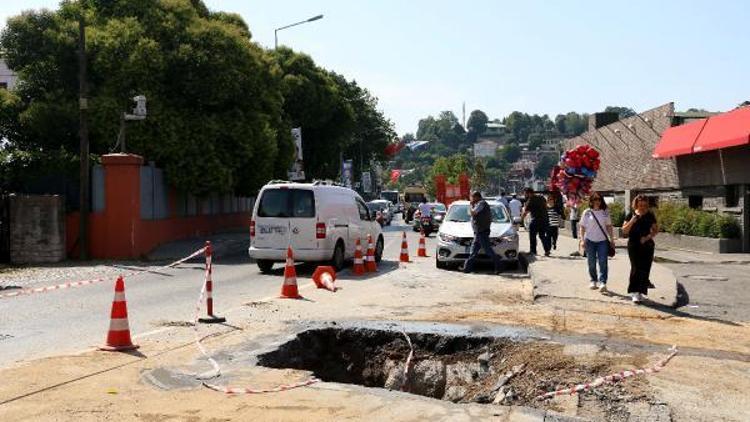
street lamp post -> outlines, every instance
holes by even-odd
[[[306,23],[311,22],[322,19],[323,15],[321,14],[302,21],[278,28],[274,29],[275,44],[274,48],[276,49],[278,46],[278,37],[277,35],[278,31]]]

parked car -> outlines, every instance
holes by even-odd
[[[468,201],[455,201],[449,206],[445,219],[438,232],[436,251],[436,267],[441,268],[446,268],[450,266],[457,266],[462,263],[468,258],[474,235],[472,227]],[[493,216],[490,237],[494,252],[498,255],[507,266],[517,267],[518,263],[519,236],[512,224],[508,210],[502,203],[488,200]],[[484,262],[490,262],[489,257],[482,250],[477,261]]]
[[[355,191],[344,187],[331,185],[324,182],[306,183],[271,182],[261,189],[253,211],[250,227],[250,245],[248,251],[250,257],[256,260],[261,272],[270,272],[274,263],[285,261],[288,246],[292,247],[296,262],[313,262],[330,261],[337,270],[343,269],[346,261],[354,257],[356,238],[364,240],[369,233],[375,242],[375,259],[379,262],[382,256],[384,243],[381,228],[363,200]]]
[[[384,225],[390,225],[392,221],[393,217],[393,213],[391,208],[389,204],[391,204],[390,201],[384,200],[374,200],[367,203],[368,208],[372,214],[380,213],[384,222]]]

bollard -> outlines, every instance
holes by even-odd
[[[221,323],[226,322],[226,318],[215,316],[213,312],[212,283],[212,249],[210,241],[206,241],[205,251],[206,263],[205,283],[206,289],[207,317],[199,318],[198,321],[202,323]]]

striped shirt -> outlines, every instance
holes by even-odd
[[[549,225],[553,227],[555,227],[559,226],[560,222],[560,216],[558,212],[556,211],[554,207],[550,208],[548,206],[547,210]]]

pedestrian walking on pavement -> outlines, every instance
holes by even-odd
[[[551,247],[555,251],[557,248],[557,242],[559,234],[559,228],[561,219],[559,211],[559,207],[557,205],[555,197],[551,195],[547,200],[547,210],[549,226],[548,229],[548,235],[550,239]]]
[[[612,223],[606,205],[600,193],[593,191],[589,198],[589,208],[583,214],[580,223],[580,237],[579,244],[586,252],[591,289],[598,289],[605,293],[608,276],[608,261],[609,239],[614,239]],[[597,277],[597,262],[599,267]]]
[[[576,204],[572,204],[568,209],[569,219],[571,227],[571,232],[574,239],[578,239],[578,233],[579,211],[579,206]]]
[[[502,265],[501,259],[497,256],[492,247],[490,239],[490,230],[493,217],[491,208],[484,199],[479,191],[475,191],[472,195],[469,210],[471,217],[471,223],[474,234],[474,238],[472,242],[470,254],[463,266],[463,272],[468,273],[472,272],[474,267],[475,261],[481,249],[484,249],[486,254],[491,258],[494,264],[495,274],[500,272]]]
[[[655,247],[654,238],[658,232],[658,226],[656,216],[650,211],[648,200],[644,195],[637,195],[632,202],[631,212],[626,215],[623,226],[623,235],[628,238],[628,253],[631,265],[628,292],[631,296],[634,303],[640,303],[643,295],[647,295],[647,289],[654,287],[650,280],[650,271],[653,263]]]
[[[509,207],[511,214],[512,219],[514,219],[521,216],[522,206],[522,202],[518,199],[516,194],[513,194],[511,199],[509,203]],[[515,226],[515,221],[514,224]]]
[[[537,235],[540,239],[544,250],[545,256],[549,256],[551,247],[548,231],[549,226],[546,201],[543,197],[535,194],[533,188],[525,188],[526,201],[521,218],[524,220],[528,214],[532,217],[528,227],[530,243],[530,252],[533,256],[537,254]]]

